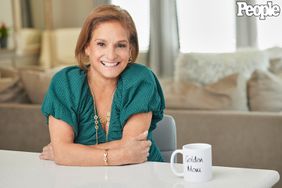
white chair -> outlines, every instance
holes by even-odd
[[[169,115],[164,115],[163,119],[159,122],[158,121],[157,127],[153,132],[153,136],[155,140],[157,145],[159,148],[161,152],[165,162],[170,162],[170,157],[173,151],[177,149],[177,142],[176,125],[173,117]]]

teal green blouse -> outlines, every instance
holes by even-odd
[[[119,77],[117,87],[113,97],[109,130],[108,137],[108,141],[118,140],[122,138],[123,127],[124,127],[128,119],[134,114],[145,112],[152,112],[152,119],[150,127],[148,137],[152,142],[148,159],[150,161],[163,161],[160,151],[155,142],[152,135],[152,132],[156,127],[157,122],[163,118],[163,111],[165,107],[164,98],[161,87],[156,77],[150,69],[142,65],[132,63],[134,64],[129,64]],[[86,72],[81,69],[77,66],[72,66],[63,69],[54,75],[44,99],[41,110],[44,115],[47,119],[47,125],[49,115],[64,121],[70,125],[73,129],[75,136],[74,142],[86,145],[92,145],[96,144],[96,133],[94,121],[94,117],[93,100],[90,89],[88,84]],[[102,143],[106,142],[106,135],[99,121],[98,138],[98,142]]]

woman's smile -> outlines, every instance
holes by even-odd
[[[104,61],[100,61],[102,65],[106,67],[113,68],[119,65],[121,63],[119,62],[114,62]]]

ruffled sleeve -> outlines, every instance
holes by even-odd
[[[77,92],[79,92],[79,86],[78,88],[79,83],[74,80],[77,76],[73,73],[76,72],[78,68],[69,67],[64,69],[59,72],[53,77],[48,90],[46,94],[42,105],[41,110],[43,114],[47,119],[47,125],[48,123],[48,117],[51,115],[57,119],[59,119],[67,123],[72,127],[76,137],[78,130],[78,120],[77,115],[78,101],[76,100],[77,96]]]
[[[126,122],[132,115],[140,113],[151,112],[153,113],[151,124],[149,131],[151,131],[156,128],[156,123],[163,118],[163,112],[165,105],[163,93],[160,85],[156,77],[151,70],[142,65],[133,64],[126,69],[122,75],[122,82],[123,86],[122,97],[122,106],[120,116],[120,120],[123,126],[127,123]]]

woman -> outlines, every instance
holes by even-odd
[[[47,118],[50,133],[51,143],[43,148],[40,159],[53,160],[58,164],[63,165],[96,166],[101,165],[119,165],[141,163],[147,160],[152,161],[164,161],[152,137],[152,131],[156,127],[156,123],[162,119],[165,106],[162,91],[158,81],[154,74],[144,66],[133,63],[136,59],[139,51],[136,28],[132,19],[128,12],[115,5],[106,5],[96,8],[86,19],[78,39],[75,52],[79,65],[66,68],[57,73],[53,78],[42,105],[42,112]]]

